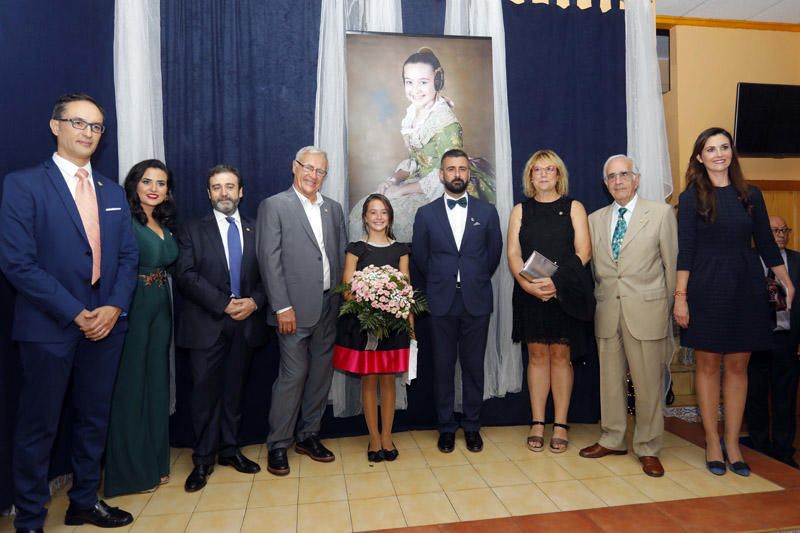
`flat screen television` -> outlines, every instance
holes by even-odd
[[[739,155],[761,157],[800,157],[800,85],[783,85],[739,82],[737,88],[736,114],[734,132],[734,142]]]

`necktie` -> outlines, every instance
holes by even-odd
[[[625,222],[624,215],[628,210],[622,206],[618,211],[619,215],[613,234],[611,242],[612,255],[615,261],[618,260],[620,250],[623,239],[627,229],[627,223]]]
[[[236,297],[240,297],[240,280],[241,272],[242,250],[239,232],[237,227],[235,218],[231,217],[225,217],[229,224],[227,236],[229,259],[229,269],[231,292]]]
[[[452,209],[457,205],[461,206],[462,207],[466,207],[467,205],[467,200],[466,196],[464,196],[456,200],[449,198],[446,200],[448,208]]]
[[[97,199],[92,187],[89,183],[88,178],[88,171],[83,168],[79,168],[76,172],[76,176],[78,180],[75,193],[75,200],[90,247],[92,255],[92,284],[94,284],[99,280],[101,272],[101,243]]]

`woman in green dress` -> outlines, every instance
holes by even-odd
[[[132,225],[140,250],[138,281],[128,316],[129,323],[114,390],[108,434],[103,488],[106,497],[151,491],[169,480],[169,463],[170,453],[168,433],[169,405],[169,355],[172,321],[172,303],[166,269],[177,260],[178,248],[173,236],[175,205],[172,195],[173,181],[171,173],[160,160],[145,160],[135,165],[128,174],[124,184],[133,220]]]
[[[378,186],[377,191],[390,199],[395,212],[395,222],[393,229],[398,242],[411,242],[413,222],[418,208],[442,196],[444,189],[439,176],[439,170],[442,154],[451,149],[463,149],[463,129],[453,110],[454,102],[442,94],[445,83],[444,71],[438,58],[430,48],[423,47],[409,56],[403,64],[402,75],[405,95],[410,104],[401,123],[401,134],[410,156],[398,164],[393,174]],[[470,160],[470,180],[468,191],[471,195],[485,199],[491,203],[495,203],[495,191],[493,171],[483,159]],[[350,210],[349,227],[351,240],[357,241],[363,233],[362,211],[364,198]]]

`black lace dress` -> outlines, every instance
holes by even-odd
[[[512,338],[514,342],[554,344],[565,344],[571,346],[571,358],[575,360],[582,357],[585,346],[586,323],[566,314],[556,298],[544,302],[524,291],[515,280],[512,303],[513,307],[513,323]],[[574,230],[570,214],[572,199],[568,197],[562,197],[553,202],[543,203],[531,198],[522,203],[522,216],[519,238],[523,261],[535,250],[559,265],[575,255],[574,242]]]

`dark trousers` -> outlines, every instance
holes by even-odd
[[[244,336],[244,321],[235,321],[226,315],[221,336],[208,348],[190,350],[191,367],[194,383],[192,393],[192,419],[195,437],[193,460],[194,464],[214,464],[217,456],[229,457],[238,453],[238,434],[241,416],[241,397],[246,375],[251,363],[253,350],[248,346]]]
[[[71,403],[75,413],[71,439],[73,479],[68,495],[72,504],[81,509],[93,507],[97,501],[96,493],[100,479],[100,462],[104,450],[113,388],[124,338],[124,334],[115,334],[95,343],[80,337],[68,342],[53,343],[19,342],[19,350],[24,379],[20,394],[14,443],[13,471],[15,487],[16,527],[20,529],[42,529],[47,512],[44,506],[49,499],[48,470],[51,452],[67,391],[71,390]]]
[[[464,306],[461,291],[457,290],[453,304],[445,316],[430,316],[432,346],[436,388],[435,393],[439,432],[455,432],[458,427],[454,413],[454,396],[455,392],[454,377],[456,358],[460,361],[462,373],[462,395],[463,405],[461,425],[465,431],[478,431],[480,427],[480,412],[483,401],[484,379],[484,361],[488,327],[490,315],[472,316],[468,314]]]
[[[770,351],[753,352],[748,367],[748,387],[746,409],[746,419],[753,446],[759,451],[770,455],[782,461],[786,461],[792,458],[795,452],[793,445],[796,427],[796,409],[798,378],[798,369],[797,346],[791,343],[791,335],[787,332],[773,333],[773,347]],[[770,440],[770,419],[772,428],[772,437]]]

